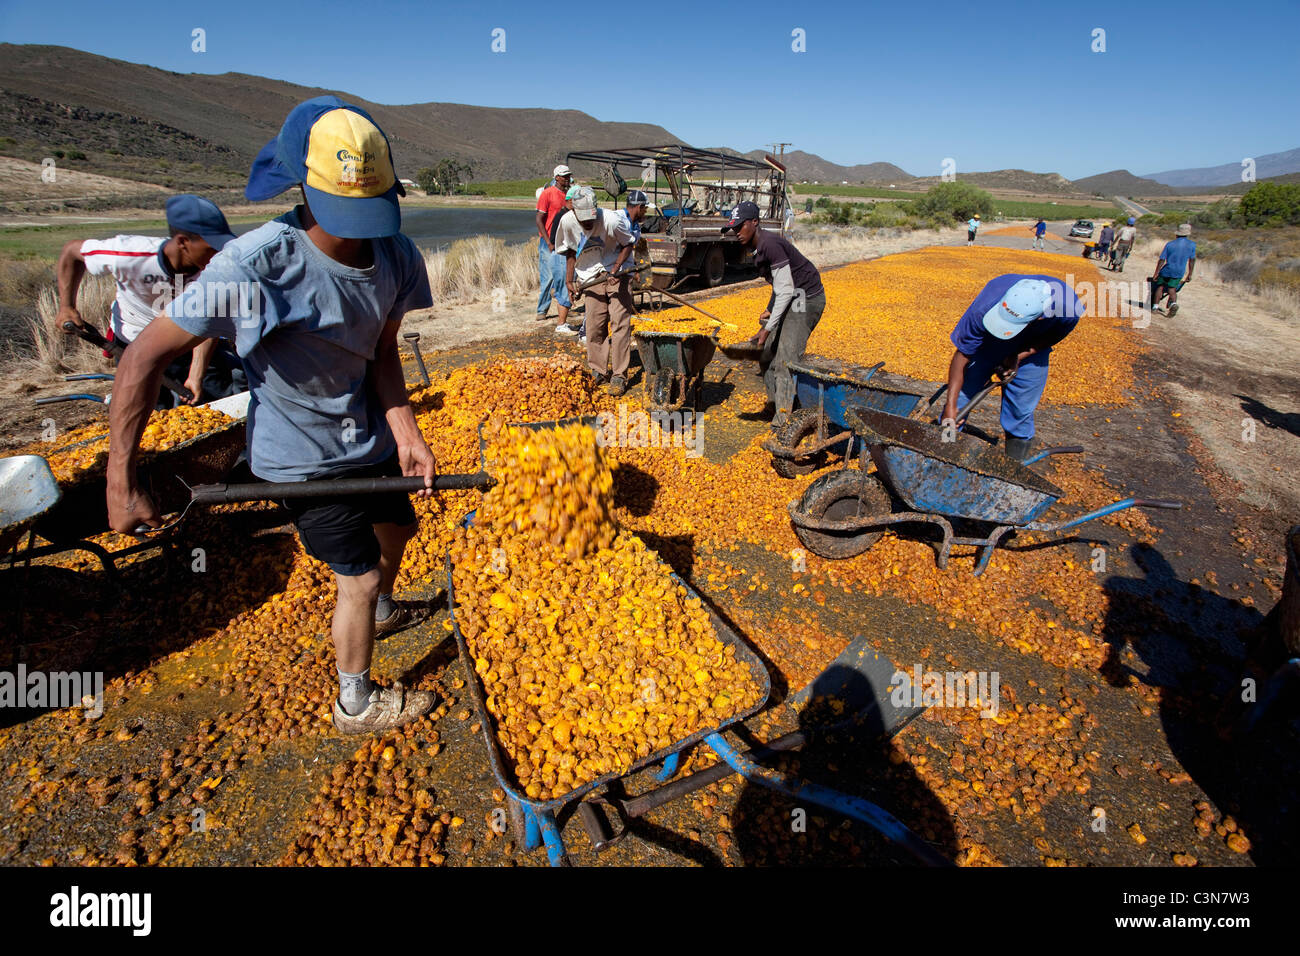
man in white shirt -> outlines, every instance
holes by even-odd
[[[170,237],[164,238],[122,234],[108,239],[72,240],[64,245],[57,268],[60,309],[55,322],[61,329],[67,321],[83,328],[87,325],[76,306],[78,288],[85,275],[111,274],[116,283],[116,294],[111,310],[110,338],[128,346],[160,311],[181,291],[234,236],[223,214],[214,203],[189,193],[171,197],[165,206]],[[235,354],[227,348],[217,355],[217,340],[209,339],[167,369],[168,376],[183,381],[191,396],[189,403],[202,401],[206,390],[208,399],[242,390],[243,372]],[[163,389],[158,403],[161,408],[188,401]],[[210,361],[215,367],[205,380]]]
[[[630,363],[631,341],[630,317],[634,311],[627,276],[615,277],[614,273],[623,263],[636,240],[627,215],[597,207],[591,187],[583,187],[573,200],[573,208],[564,213],[559,225],[556,251],[566,257],[566,284],[572,297],[576,297],[580,286],[604,274],[607,278],[586,289],[586,327],[588,363],[596,383],[604,383],[612,363],[612,376],[608,379],[611,395],[620,396],[626,391],[626,373]]]
[[[1125,226],[1119,230],[1111,252],[1111,259],[1114,267],[1122,272],[1124,263],[1131,252],[1137,235],[1134,217],[1129,217]]]

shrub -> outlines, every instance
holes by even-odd
[[[1226,282],[1252,283],[1259,274],[1262,265],[1259,260],[1249,257],[1238,257],[1218,267],[1218,276]]]
[[[991,217],[993,213],[993,202],[991,194],[968,183],[957,181],[936,184],[924,196],[912,201],[915,211],[923,217],[947,222],[967,220],[977,213],[984,217]]]
[[[1300,224],[1300,184],[1261,182],[1254,185],[1241,199],[1240,208],[1244,224],[1248,226],[1278,226],[1286,224]]]

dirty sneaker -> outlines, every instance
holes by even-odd
[[[1179,304],[1174,304],[1169,306],[1166,312],[1166,317],[1174,317],[1177,313],[1179,309]]]
[[[431,615],[428,606],[402,601],[394,601],[394,611],[385,619],[375,622],[375,635],[376,639],[395,633],[407,627],[425,620]]]
[[[390,687],[377,687],[370,693],[368,708],[355,715],[348,715],[336,698],[333,710],[333,722],[336,729],[345,734],[356,734],[384,731],[403,726],[428,713],[436,702],[434,694],[424,691],[406,690],[400,682],[396,682]]]
[[[626,380],[622,375],[617,375],[612,377],[609,383],[609,395],[616,397],[621,396],[626,393],[627,385]]]

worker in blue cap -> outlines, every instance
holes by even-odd
[[[256,156],[245,193],[250,200],[265,200],[292,188],[301,189],[301,205],[230,243],[195,282],[142,332],[120,368],[112,404],[107,500],[111,526],[120,531],[161,523],[156,509],[136,480],[136,457],[147,414],[146,397],[168,360],[207,336],[231,337],[247,371],[251,394],[247,431],[249,466],[258,478],[272,482],[407,475],[424,477],[423,497],[431,493],[435,462],[409,403],[397,344],[401,321],[409,311],[431,307],[432,298],[423,255],[401,231],[398,182],[387,137],[364,110],[329,95],[295,106],[276,137]],[[392,593],[407,543],[417,528],[409,495],[392,493],[286,500],[305,551],[330,566],[338,589],[331,630],[340,680],[332,721],[342,733],[378,732],[406,725],[432,709],[432,693],[373,683],[369,674],[375,639],[427,617],[430,609],[394,601]]]
[[[55,324],[64,329],[67,322],[84,329],[87,324],[77,307],[78,290],[85,275],[111,274],[117,286],[111,310],[108,338],[129,346],[157,313],[167,306],[234,236],[221,210],[212,202],[191,193],[172,196],[165,205],[169,236],[164,238],[124,234],[105,239],[74,239],[64,244],[57,267],[59,308]],[[243,371],[232,349],[220,346],[216,339],[207,339],[186,355],[181,356],[165,371],[170,378],[184,383],[189,393],[187,398],[160,388],[156,407],[167,409],[183,402],[192,404],[245,390]]]
[[[1001,424],[1005,434],[1005,452],[1017,461],[1026,459],[1035,433],[1034,415],[1046,384],[1051,350],[1073,330],[1085,310],[1076,295],[1062,280],[1046,275],[1007,274],[996,277],[985,286],[959,320],[950,335],[955,348],[950,364],[947,397],[941,421],[964,425],[956,420],[959,411],[996,376],[1015,376],[1003,386]]]

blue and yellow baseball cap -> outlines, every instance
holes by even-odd
[[[265,145],[255,159],[245,191],[246,198],[257,201],[273,198],[293,186],[302,184],[313,215],[327,233],[342,238],[380,238],[397,234],[402,224],[397,196],[406,194],[396,176],[387,137],[365,111],[334,96],[320,96],[298,105],[288,115],[277,137]]]

